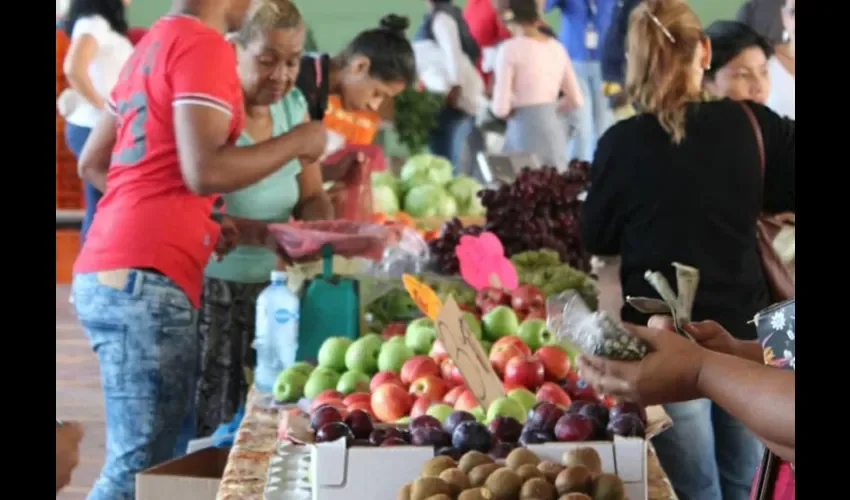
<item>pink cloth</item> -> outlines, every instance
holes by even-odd
[[[783,461],[779,464],[773,490],[772,500],[795,500],[795,476],[789,462]],[[754,500],[757,485],[755,483],[751,495],[751,500]],[[758,473],[755,480],[758,481]]]
[[[560,91],[564,92],[564,103],[571,109],[583,106],[583,97],[573,66],[563,45],[554,38],[536,39],[524,36],[516,36],[504,42],[499,48],[494,74],[495,80],[493,92],[492,110],[498,117],[507,117],[513,108],[557,102]]]

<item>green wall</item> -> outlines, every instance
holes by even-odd
[[[313,30],[320,48],[327,51],[336,51],[361,30],[375,25],[382,16],[388,13],[398,13],[410,16],[415,26],[425,10],[424,0],[367,0],[362,2],[347,0],[302,0],[297,2],[301,11]],[[132,25],[148,26],[157,18],[167,12],[170,6],[170,0],[136,0],[130,5],[129,14]],[[692,4],[704,23],[709,23],[717,19],[733,17],[743,0],[693,0]],[[557,25],[557,13],[549,18],[553,25]]]

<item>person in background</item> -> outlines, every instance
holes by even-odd
[[[244,370],[253,370],[255,363],[253,348],[256,299],[267,285],[270,274],[278,265],[278,255],[268,248],[242,245],[236,247],[219,260],[213,259],[206,266],[199,329],[202,339],[202,358],[197,407],[197,436],[209,436],[220,424],[231,421],[245,402],[249,387]],[[245,101],[246,117],[243,129],[236,143],[240,146],[250,146],[269,138],[287,133],[299,124],[310,120],[305,99],[295,85],[305,42],[305,26],[298,10],[290,0],[255,0],[255,5],[242,27],[231,39],[236,47],[239,74]],[[255,184],[222,196],[226,215],[270,222],[285,222],[292,218],[300,220],[333,219],[334,212],[323,185],[319,163],[307,163],[293,157],[276,172]]]
[[[556,39],[540,31],[540,12],[535,0],[509,0],[504,17],[514,37],[500,44],[494,74],[495,78],[492,101],[490,107],[492,114],[507,121],[504,152],[532,153],[545,165],[565,167],[567,163],[566,153],[567,133],[558,113],[575,111],[585,103],[581,88],[566,50]]]
[[[57,420],[56,429],[56,495],[70,483],[73,471],[77,466],[79,462],[79,453],[80,443],[83,437],[83,430],[81,425],[76,422],[65,421],[61,422]]]
[[[603,83],[603,94],[608,97],[614,120],[624,119],[634,115],[634,109],[624,89],[626,62],[625,57],[626,41],[629,19],[632,12],[643,0],[618,0],[612,15],[612,21],[603,42],[601,57],[601,67]]]
[[[705,89],[713,96],[738,100],[750,100],[764,105],[770,91],[770,81],[767,66],[773,50],[768,41],[747,25],[736,21],[718,21],[711,24],[705,31],[711,42],[712,52],[711,66],[705,71]]]
[[[368,163],[371,170],[382,170],[385,163],[382,149],[373,143],[381,120],[378,111],[387,99],[392,99],[406,87],[416,81],[416,68],[412,46],[406,37],[405,31],[409,25],[405,17],[389,15],[380,20],[380,27],[362,31],[336,56],[320,53],[305,55],[302,59],[296,86],[306,98],[309,114],[312,120],[323,122],[331,129],[345,136],[347,146],[338,154],[333,155],[334,163]],[[349,170],[344,168],[330,167],[327,163],[323,166],[324,180],[337,180],[333,172]]]
[[[64,71],[71,88],[64,91],[57,101],[58,107],[66,122],[65,127],[67,145],[78,159],[88,137],[105,107],[108,94],[117,82],[121,69],[134,49],[127,37],[127,23],[125,10],[130,0],[72,0],[65,21],[65,28],[72,40],[64,62]],[[85,211],[79,240],[84,244],[88,230],[92,224],[97,204],[103,194],[90,183],[84,182]]]
[[[736,20],[749,26],[762,36],[766,38],[773,44],[787,42],[788,36],[780,12],[785,0],[748,0],[741,5],[737,12]]]
[[[755,340],[757,330],[748,322],[771,301],[758,252],[754,226],[760,213],[795,212],[795,125],[766,107],[750,101],[738,102],[729,99],[702,101],[703,84],[711,59],[711,44],[695,14],[684,0],[644,0],[631,14],[627,42],[626,92],[642,113],[614,124],[600,139],[590,174],[590,183],[580,222],[582,243],[589,255],[620,256],[622,297],[653,297],[658,295],[644,278],[646,270],[660,270],[670,282],[675,282],[674,261],[698,268],[701,279],[692,314],[695,321],[713,319],[725,325],[738,340]],[[749,500],[750,486],[764,450],[755,435],[725,409],[705,398],[664,405],[675,425],[653,439],[661,464],[680,498],[695,500]],[[621,311],[623,321],[644,325],[649,318],[626,304]],[[765,169],[763,176],[760,151],[754,121],[763,137]]]
[[[511,34],[502,20],[500,13],[504,8],[505,0],[468,0],[463,9],[463,16],[471,35],[481,49],[481,57],[475,63],[485,81],[485,88],[490,88],[493,82],[492,73],[495,63],[497,48],[500,43],[510,38]]]
[[[795,23],[795,6],[796,0],[784,0],[781,10],[782,20],[787,38],[785,42],[776,45],[774,56],[768,61],[768,71],[770,75],[772,85],[770,94],[767,100],[767,106],[782,115],[794,120],[795,116],[795,42],[796,38]]]
[[[265,245],[269,240],[266,223],[226,215],[220,223],[213,216],[213,207],[220,194],[244,189],[279,171],[295,157],[313,164],[325,151],[328,133],[320,123],[302,123],[287,133],[247,146],[234,146],[245,124],[244,103],[235,50],[223,34],[240,29],[251,0],[173,0],[171,13],[157,20],[128,60],[80,157],[82,176],[104,193],[86,240],[75,263],[72,289],[77,315],[98,358],[105,404],[106,461],[89,495],[89,500],[134,500],[136,473],[184,453],[189,440],[194,437],[194,405],[200,360],[200,344],[197,321],[205,268],[213,251],[220,254],[239,244]]]
[[[584,106],[576,110],[572,116],[568,116],[568,122],[574,129],[575,136],[570,148],[570,157],[586,161],[592,160],[596,142],[612,121],[611,109],[608,100],[603,92],[603,83],[601,63],[601,46],[611,25],[616,0],[545,0],[545,11],[550,11],[556,8],[561,11],[561,23],[559,33],[559,39],[566,48],[575,69],[586,102]]]
[[[475,127],[475,116],[478,110],[469,108],[461,103],[461,95],[469,96],[476,93],[473,82],[465,76],[464,66],[475,66],[481,57],[481,50],[466,23],[462,11],[449,0],[425,0],[429,9],[413,40],[421,41],[428,40],[434,41],[442,52],[447,72],[449,90],[445,97],[445,102],[437,115],[437,126],[430,132],[429,147],[431,153],[448,158],[457,170],[460,166],[461,158],[470,135],[480,136]],[[484,142],[479,138],[478,143]]]

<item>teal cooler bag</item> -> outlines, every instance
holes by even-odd
[[[345,337],[354,340],[360,337],[360,298],[359,283],[356,279],[346,278],[333,274],[333,253],[330,245],[324,245],[322,249],[323,269],[322,275],[309,280],[303,285],[300,307],[299,339],[296,359],[300,361],[316,362],[321,345],[328,337]]]

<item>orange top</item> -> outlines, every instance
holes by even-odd
[[[380,116],[376,113],[367,111],[347,111],[342,108],[340,97],[332,94],[328,99],[328,103],[323,122],[328,128],[343,135],[346,139],[346,144],[353,145],[367,145],[372,144],[377,133],[381,120]]]

